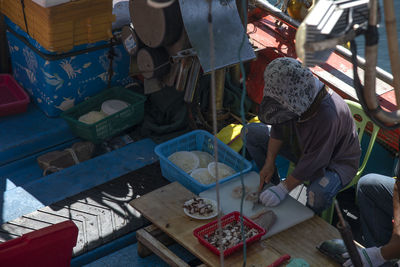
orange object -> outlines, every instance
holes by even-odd
[[[21,1],[9,0],[0,0],[2,13],[26,32],[42,46],[47,50],[53,52],[67,52],[77,45],[107,40],[112,37],[112,23],[116,18],[112,13],[112,0],[86,0],[74,1],[51,7],[46,8],[39,5],[30,0],[25,0],[22,6]]]

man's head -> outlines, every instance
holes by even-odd
[[[299,117],[310,107],[323,84],[318,79],[314,77],[311,71],[307,68],[303,67],[301,63],[296,59],[284,57],[286,58],[278,58],[269,63],[264,72],[264,81],[265,83],[263,99],[260,105],[259,114],[259,118],[263,123],[270,124],[279,124]]]

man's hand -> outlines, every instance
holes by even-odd
[[[269,183],[273,175],[275,170],[275,166],[274,164],[270,164],[267,162],[266,162],[260,172],[260,176],[259,193],[262,190],[264,183]]]
[[[260,171],[260,178],[259,193],[262,190],[264,183],[269,183],[274,173],[275,169],[275,160],[281,147],[283,143],[282,140],[275,139],[271,137],[269,140],[268,145],[268,149],[265,162],[264,165]]]
[[[275,186],[270,187],[260,194],[260,200],[265,206],[269,206],[271,207],[276,206],[285,198],[288,193],[288,191],[283,182],[282,182]]]
[[[382,265],[385,261],[381,253],[381,249],[377,247],[372,247],[370,248],[365,248],[367,249],[362,248],[358,248],[358,251],[364,267],[376,267]],[[343,257],[348,259],[347,261],[343,263],[343,267],[349,267],[353,266],[352,262],[348,253],[347,252],[342,255]]]

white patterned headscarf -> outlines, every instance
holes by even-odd
[[[299,117],[310,107],[319,91],[324,86],[312,73],[308,68],[303,67],[299,61],[293,58],[283,57],[276,59],[269,63],[264,72],[264,81],[265,83],[263,99],[260,105],[259,113],[259,117],[262,122],[268,124],[279,124]]]

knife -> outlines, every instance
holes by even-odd
[[[269,187],[270,187],[270,184],[266,184],[266,182],[263,186],[263,187],[260,192],[259,190],[257,193],[257,197],[255,201],[254,200],[252,210],[255,210],[259,205],[264,206],[260,201],[259,197],[261,193]]]

